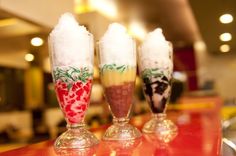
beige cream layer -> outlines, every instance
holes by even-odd
[[[102,83],[104,86],[105,87],[121,85],[125,83],[126,82],[130,82],[135,81],[136,75],[136,68],[129,68],[127,69],[126,69],[122,72],[121,72],[117,70],[110,70],[108,69],[103,71],[103,73],[101,75],[101,79]]]

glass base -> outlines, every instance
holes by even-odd
[[[138,138],[142,136],[141,132],[135,127],[129,124],[128,123],[128,119],[115,119],[113,120],[114,124],[107,129],[102,139],[105,140],[113,141],[120,140],[132,140]]]
[[[54,145],[55,150],[70,149],[84,149],[90,147],[91,147],[98,144],[99,142],[99,140],[90,132],[83,126],[79,125],[81,126],[77,126],[71,127],[73,126],[67,126],[68,128],[68,130],[58,137],[55,142]]]
[[[158,140],[168,143],[167,142],[173,141],[172,140],[177,136],[178,132],[178,129],[176,125],[170,120],[166,119],[166,114],[157,114],[153,115],[153,116],[151,120],[150,120],[146,123],[145,124],[142,130],[143,132],[144,133],[150,134],[152,133],[153,135],[154,133]]]
[[[88,148],[80,149],[55,149],[55,152],[57,156],[93,156],[95,154],[98,147],[98,145]]]

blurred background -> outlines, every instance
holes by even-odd
[[[236,14],[236,0],[209,0],[205,1],[193,0],[58,0],[23,0],[19,1],[11,0],[0,0],[0,151],[6,150],[32,143],[48,139],[52,139],[56,137],[65,130],[65,122],[57,102],[52,81],[48,52],[47,38],[49,33],[57,22],[58,18],[65,12],[70,12],[74,13],[80,24],[85,25],[90,32],[94,34],[95,40],[99,40],[106,30],[109,24],[113,22],[119,22],[127,27],[128,32],[137,40],[138,45],[142,42],[148,32],[152,31],[157,27],[161,27],[167,39],[173,43],[174,49],[174,77],[172,94],[170,100],[170,107],[168,111],[172,109],[171,105],[178,105],[183,97],[192,97],[196,98],[207,97],[216,97],[222,100],[221,116],[223,120],[232,118],[236,113],[236,43],[235,39],[236,33],[236,23],[234,19]],[[94,82],[91,99],[91,104],[86,117],[86,122],[90,128],[95,128],[111,122],[111,116],[109,112],[103,96],[103,91],[100,82],[98,69],[95,60],[94,75]],[[148,113],[150,112],[144,98],[139,77],[137,77],[133,112],[133,116]]]

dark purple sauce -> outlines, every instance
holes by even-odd
[[[164,94],[167,90],[169,95],[168,87],[169,89],[170,87],[170,83],[167,78],[166,76],[162,76],[155,79],[144,78],[143,80],[144,86],[144,92],[147,100],[153,113],[163,113],[166,107],[166,105],[168,97],[166,94]],[[159,98],[156,100],[155,101],[153,97],[154,95],[158,95]]]

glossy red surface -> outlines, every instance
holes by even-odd
[[[109,142],[101,141],[99,145],[90,149],[82,151],[57,151],[57,155],[53,148],[53,141],[48,141],[9,151],[0,154],[2,156],[46,156],[67,155],[74,156],[78,155],[99,156],[216,156],[220,155],[221,149],[221,130],[219,114],[219,105],[214,103],[214,107],[202,108],[198,108],[190,110],[180,111],[181,110],[168,112],[168,117],[175,122],[178,126],[179,130],[179,134],[173,141],[168,144],[161,143],[155,139],[155,136],[149,135],[143,135],[143,137],[134,141],[120,142]],[[132,123],[138,127],[141,128],[144,122],[149,119],[149,116],[140,116],[142,117],[137,117],[132,120]],[[93,131],[96,132],[100,131],[104,133],[104,128]],[[210,100],[207,102],[211,102],[214,100]]]

